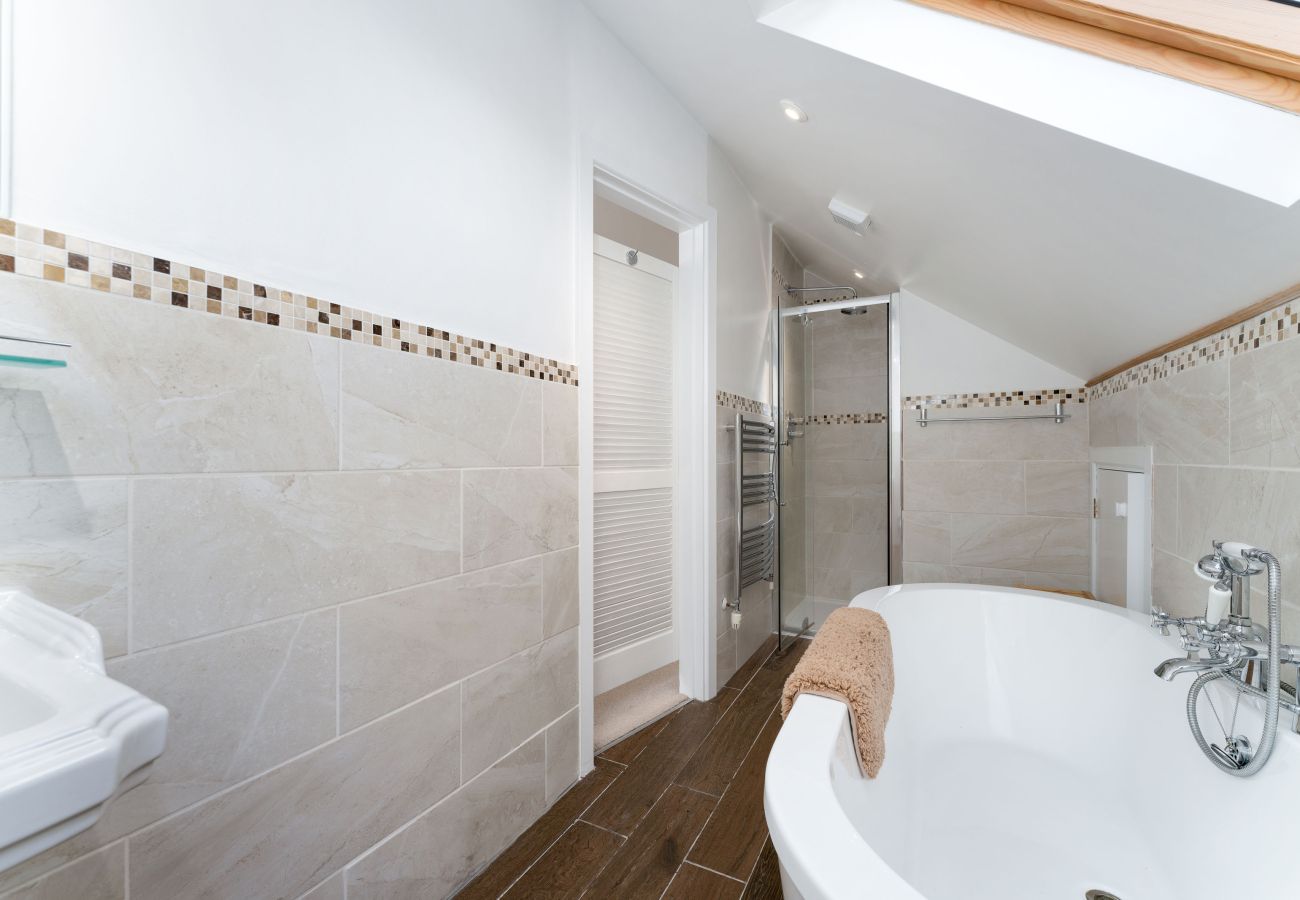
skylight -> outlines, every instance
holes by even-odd
[[[1231,94],[928,7],[940,2],[965,2],[956,0],[792,0],[761,14],[760,23],[880,66],[1284,206],[1300,201],[1300,115]],[[1300,18],[1300,12],[1279,4],[1281,14]],[[1082,4],[1081,0],[1031,0],[1037,2]],[[1169,9],[1185,0],[1162,0]],[[984,2],[985,7],[1007,7],[1006,3]],[[1270,0],[1240,0],[1268,5]],[[1114,4],[1141,0],[1110,0]]]

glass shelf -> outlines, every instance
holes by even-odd
[[[4,335],[0,335],[0,366],[53,369],[65,368],[69,365],[66,356],[72,345],[66,343]]]

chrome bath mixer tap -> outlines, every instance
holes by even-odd
[[[1210,591],[1211,609],[1219,598],[1227,600],[1226,615],[1211,622],[1207,616],[1176,618],[1156,609],[1152,612],[1151,625],[1163,634],[1176,627],[1188,656],[1166,660],[1157,666],[1154,674],[1168,681],[1184,673],[1198,673],[1188,693],[1186,709],[1189,725],[1201,750],[1218,768],[1235,776],[1250,776],[1261,770],[1272,752],[1280,708],[1296,714],[1295,729],[1300,733],[1300,705],[1282,697],[1281,665],[1300,665],[1300,648],[1281,644],[1281,565],[1271,552],[1239,542],[1213,541],[1214,552],[1196,563],[1197,575],[1214,583]],[[1263,698],[1265,711],[1263,732],[1256,747],[1243,735],[1229,733],[1233,726],[1224,729],[1224,744],[1212,744],[1204,737],[1199,720],[1197,702],[1207,684],[1224,679],[1241,694]],[[1251,620],[1249,578],[1266,572],[1268,579],[1268,623],[1264,627]],[[1248,674],[1254,668],[1254,684]]]

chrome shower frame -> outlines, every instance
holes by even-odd
[[[775,309],[771,315],[771,327],[773,332],[771,369],[773,406],[772,414],[779,438],[775,468],[778,504],[776,536],[777,551],[775,599],[778,641],[780,645],[783,629],[781,617],[781,564],[782,547],[780,510],[785,506],[781,476],[782,463],[790,446],[784,389],[783,344],[782,323],[784,319],[883,305],[887,307],[888,359],[887,363],[888,397],[886,420],[888,431],[888,585],[902,584],[902,412],[900,292],[858,298],[853,287],[833,286],[824,288],[786,288],[786,294],[792,296],[815,292],[850,291],[855,295],[847,299],[809,303]]]

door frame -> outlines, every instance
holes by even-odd
[[[715,345],[716,319],[716,211],[674,199],[619,173],[600,149],[584,139],[580,152],[577,184],[575,284],[579,397],[579,768],[582,775],[593,769],[594,676],[593,597],[593,416],[594,216],[593,206],[596,193],[679,234],[678,284],[674,314],[674,404],[674,592],[678,611],[677,630],[680,692],[693,699],[707,700],[717,692],[716,650],[713,642],[718,616],[711,599],[716,578],[714,521],[716,517],[714,408],[716,392]]]
[[[1153,448],[1149,446],[1129,447],[1095,447],[1090,449],[1090,497],[1094,505],[1090,523],[1090,590],[1094,597],[1098,596],[1098,518],[1096,510],[1099,470],[1117,471],[1140,476],[1140,488],[1136,499],[1129,493],[1129,524],[1127,540],[1126,608],[1143,612],[1149,611],[1151,606],[1153,547],[1153,483],[1154,471]],[[1134,603],[1134,581],[1137,581],[1136,594],[1139,602]]]

